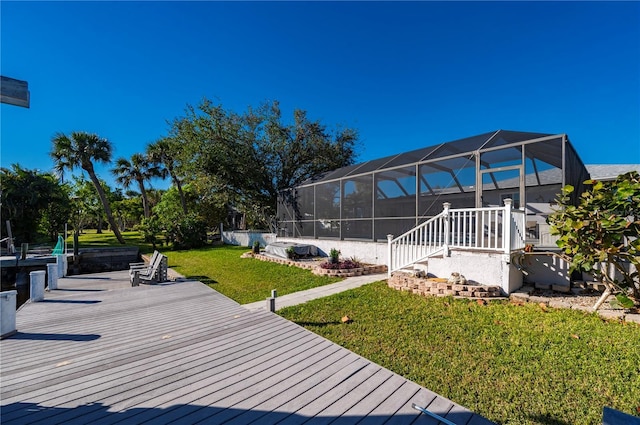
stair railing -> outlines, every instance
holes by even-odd
[[[525,242],[525,215],[524,211],[512,208],[512,199],[504,199],[505,207],[450,209],[450,203],[444,203],[442,212],[416,227],[395,238],[391,235],[387,235],[388,241],[388,275],[395,271],[411,266],[432,256],[441,254],[446,257],[450,249],[496,251],[508,254],[515,250],[524,248]]]

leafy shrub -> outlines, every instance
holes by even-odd
[[[166,230],[167,240],[172,243],[175,249],[190,249],[205,246],[207,241],[207,227],[205,222],[200,219],[197,215],[189,213]]]
[[[640,175],[635,171],[618,176],[612,183],[590,180],[583,183],[591,187],[580,195],[578,205],[572,205],[570,196],[574,190],[573,186],[568,185],[563,188],[558,200],[559,209],[548,217],[548,221],[551,226],[551,232],[559,237],[557,244],[571,259],[571,270],[582,270],[591,272],[612,290],[631,288],[636,298],[640,299],[640,284],[638,270],[640,266]],[[636,269],[632,273],[625,263],[633,265]],[[621,275],[622,279],[615,279],[614,269]]]

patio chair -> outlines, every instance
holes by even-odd
[[[137,286],[141,283],[151,284],[163,282],[167,280],[167,257],[159,253],[152,257],[150,264],[146,267],[136,267],[130,270],[130,279],[132,286]]]
[[[158,250],[154,250],[154,251],[150,259],[148,264],[143,261],[144,262],[129,263],[130,269],[130,275],[132,278],[134,270],[138,270],[141,271],[148,268],[149,267],[156,261],[158,256],[161,255]]]

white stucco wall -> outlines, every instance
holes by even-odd
[[[340,250],[342,258],[348,258],[355,257],[364,263],[384,265],[387,265],[387,243],[336,240],[293,238],[278,237],[276,241],[283,242],[288,242],[313,245],[319,248],[322,255],[326,255],[334,248]]]
[[[251,247],[256,240],[260,242],[261,246],[264,247],[268,244],[276,240],[276,233],[269,233],[245,231],[223,231],[221,235],[222,239],[225,244],[241,246]]]
[[[524,278],[525,282],[532,284],[538,283],[555,285],[570,286],[570,274],[569,270],[570,266],[565,260],[556,256],[541,254],[531,254],[525,255],[522,264],[523,269],[528,273]]]
[[[503,290],[507,294],[522,286],[522,273],[518,271],[516,267],[510,264],[509,256],[501,253],[491,252],[477,252],[458,250],[450,250],[450,257],[433,257],[428,260],[427,271],[428,273],[437,277],[448,278],[454,271],[464,275],[467,280],[486,285],[499,285]]]
[[[293,243],[313,245],[317,247],[321,256],[327,256],[331,249],[340,249],[342,258],[348,258],[355,257],[366,263],[383,265],[387,265],[387,242],[382,243],[362,241],[346,241],[342,240],[293,238],[279,237],[272,233],[225,231],[222,234],[223,242],[227,244],[251,247],[254,240],[259,240],[263,247],[272,242],[289,242]]]

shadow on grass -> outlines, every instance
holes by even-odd
[[[303,327],[315,327],[322,328],[331,325],[340,325],[343,323],[339,321],[321,322],[313,322],[299,321],[295,321],[293,322]]]
[[[528,415],[536,423],[546,425],[572,425],[572,423],[565,420],[560,419],[553,417],[548,414],[540,414],[536,415]]]
[[[185,277],[190,280],[196,280],[208,285],[211,284],[216,284],[219,282],[207,276],[201,275],[190,275]]]

